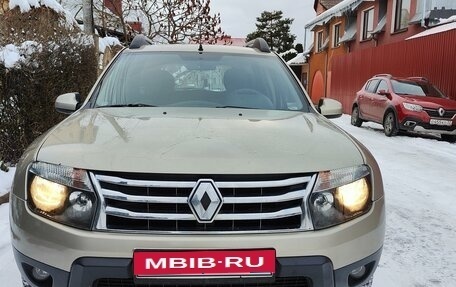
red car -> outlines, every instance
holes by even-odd
[[[384,128],[384,132],[386,136],[394,136],[400,131],[409,131],[427,133],[440,134],[442,139],[449,142],[456,142],[456,101],[450,99],[441,92],[438,88],[433,85],[425,78],[421,77],[399,78],[386,74],[383,74],[375,76],[367,81],[361,90],[357,94],[352,107],[351,124],[360,127],[364,121],[370,121],[382,124]]]

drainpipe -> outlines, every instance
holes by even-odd
[[[303,49],[303,51],[304,53],[307,49],[306,44],[307,46],[306,36],[307,38],[307,28],[305,28],[304,33]]]
[[[426,29],[427,29],[427,25],[426,27],[425,22],[426,8],[427,0],[422,0],[423,4],[422,5],[422,11],[421,26]]]

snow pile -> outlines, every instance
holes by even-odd
[[[289,50],[281,53],[279,55],[282,57],[286,56],[284,55],[293,54],[297,54],[298,52],[293,48]]]
[[[112,37],[105,37],[103,38],[99,38],[99,51],[100,53],[104,53],[107,47],[114,46],[121,46],[121,44],[118,38]]]
[[[442,24],[454,22],[456,21],[456,15],[454,15],[448,18],[445,18],[439,19],[439,24]]]
[[[0,265],[0,278],[1,286],[16,287],[22,286],[20,278],[20,274],[18,269],[17,269],[12,251],[12,247],[10,242],[11,234],[10,236],[9,215],[9,204],[2,204],[0,207],[0,262],[3,262]],[[10,191],[11,185],[15,172],[15,168],[10,168],[10,172],[4,172],[0,170],[0,196]]]
[[[10,191],[11,186],[15,171],[15,168],[9,168],[9,172],[5,172],[0,170],[0,196]]]
[[[9,7],[11,10],[19,6],[21,13],[25,13],[29,12],[34,8],[45,7],[49,8],[53,10],[59,14],[65,16],[67,26],[72,26],[76,24],[77,26],[77,23],[74,18],[73,15],[63,8],[59,3],[54,0],[10,0]]]
[[[5,68],[11,68],[15,67],[18,63],[27,63],[28,60],[33,53],[42,51],[42,45],[34,41],[24,41],[20,46],[16,46],[12,44],[9,44],[3,47],[0,46],[0,64],[4,64]]]

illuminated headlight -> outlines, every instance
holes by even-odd
[[[413,111],[419,112],[423,110],[423,107],[419,105],[415,104],[407,103],[403,103],[404,108],[408,110]]]
[[[96,209],[96,196],[89,179],[88,174],[85,170],[39,162],[35,162],[30,167],[28,204],[31,210],[37,214],[55,221],[78,228],[89,229],[91,228]]]
[[[370,169],[365,165],[354,167],[335,170],[319,173],[315,187],[310,197],[309,203],[313,222],[315,229],[321,229],[342,223],[348,221],[365,213],[370,209],[372,203],[371,198]]]

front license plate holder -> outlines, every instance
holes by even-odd
[[[168,251],[135,250],[133,254],[133,274],[136,281],[177,281],[182,280],[201,281],[208,282],[208,280],[220,279],[237,282],[243,282],[251,280],[265,279],[265,282],[272,280],[276,271],[276,253],[274,249],[256,249],[252,250],[190,250]]]
[[[430,123],[431,125],[444,126],[450,126],[452,125],[452,121],[450,120],[434,119],[430,119]]]

